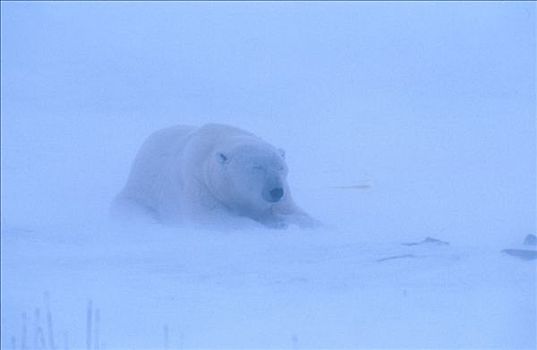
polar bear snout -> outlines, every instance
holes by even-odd
[[[279,201],[283,196],[283,189],[279,187],[280,188],[275,188],[270,191],[271,198],[275,203],[275,201]]]
[[[275,187],[263,193],[263,196],[266,201],[273,203],[277,202],[283,197],[284,193],[284,192],[283,188],[279,187]]]

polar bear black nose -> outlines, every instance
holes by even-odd
[[[270,191],[270,197],[272,202],[276,202],[280,200],[283,196],[283,189],[281,188],[275,188],[271,190]]]

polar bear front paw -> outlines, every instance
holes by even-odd
[[[287,222],[291,224],[297,225],[299,228],[304,229],[313,229],[322,226],[322,223],[318,220],[311,217],[307,214],[303,213],[296,213],[298,214],[289,215]]]

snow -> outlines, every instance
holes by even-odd
[[[293,347],[292,336],[297,337],[298,348],[389,347],[415,347],[530,348],[535,338],[534,265],[501,255],[498,250],[466,246],[421,246],[405,247],[393,242],[365,242],[357,240],[353,234],[291,230],[279,232],[264,231],[214,232],[153,228],[117,234],[111,228],[77,230],[79,237],[73,240],[67,232],[62,236],[47,232],[8,232],[4,238],[4,249],[9,248],[19,254],[4,254],[3,266],[4,334],[20,334],[22,310],[32,314],[34,307],[42,307],[42,291],[51,292],[54,325],[68,331],[72,346],[85,338],[85,306],[89,297],[100,310],[101,319],[100,337],[107,347],[146,348],[163,347],[163,327],[168,324],[171,346],[181,347],[220,348]],[[412,258],[381,260],[401,253],[412,254]],[[37,234],[55,237],[45,241]]]
[[[49,298],[55,348],[346,348],[476,348],[533,349],[537,347],[536,260],[524,260],[502,252],[506,249],[535,249],[522,244],[526,235],[536,234],[535,3],[106,3],[2,2],[1,237],[1,348],[23,348],[40,347],[39,331],[50,349],[45,292]],[[200,125],[211,121],[242,127],[285,149],[294,197],[299,205],[325,224],[318,230],[244,228],[239,230],[114,223],[107,219],[108,206],[125,181],[132,161],[144,138],[157,129],[176,124]],[[87,307],[92,303],[92,343],[87,346]],[[420,243],[430,237],[450,244]],[[39,328],[34,318],[39,307]]]

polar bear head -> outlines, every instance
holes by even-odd
[[[210,191],[223,205],[243,215],[252,216],[261,215],[274,205],[283,202],[289,194],[286,180],[288,169],[285,162],[283,150],[275,148],[269,144],[253,142],[254,143],[239,144],[227,149],[216,149],[213,153],[206,172],[206,181]]]

